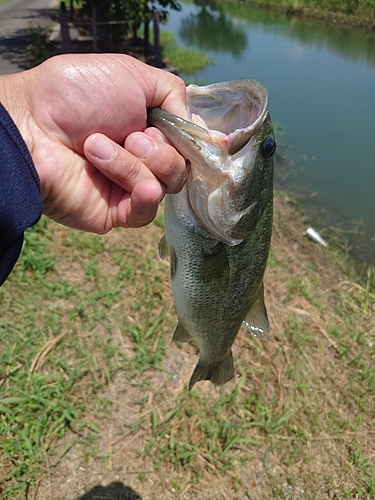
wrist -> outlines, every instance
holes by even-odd
[[[31,155],[34,148],[34,144],[32,132],[32,106],[29,97],[29,87],[31,84],[29,77],[30,71],[23,71],[25,72],[0,76],[0,101],[12,119],[24,141]]]

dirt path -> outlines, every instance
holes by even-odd
[[[28,68],[26,53],[27,35],[27,30],[30,25],[46,28],[50,25],[52,16],[56,13],[57,0],[8,0],[0,4],[0,74],[7,74],[24,70]]]

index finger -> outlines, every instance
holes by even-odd
[[[177,76],[162,70],[158,70],[164,72],[164,84],[160,85],[159,80],[155,88],[155,93],[152,100],[147,105],[148,108],[156,107],[160,107],[165,110],[182,118],[187,119],[186,100],[186,86],[183,80]]]
[[[179,77],[168,71],[147,65],[135,59],[129,58],[133,68],[133,77],[135,72],[139,74],[136,79],[143,90],[146,100],[146,107],[161,107],[169,112],[186,119],[187,118],[186,103],[186,86],[184,81]]]

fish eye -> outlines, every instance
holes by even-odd
[[[263,157],[263,158],[268,159],[272,157],[276,150],[276,143],[275,139],[273,135],[269,135],[263,142],[260,149],[261,149],[261,153]]]

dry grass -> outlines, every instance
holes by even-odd
[[[167,267],[156,255],[156,246],[163,229],[155,224],[142,230],[116,231],[104,238],[79,234],[53,224],[48,226],[49,252],[54,254],[54,266],[43,275],[43,283],[34,281],[28,268],[22,283],[18,282],[17,271],[2,293],[3,326],[14,320],[15,310],[31,317],[34,326],[44,330],[45,336],[20,367],[17,356],[10,362],[8,372],[3,375],[3,398],[16,382],[16,373],[25,369],[30,376],[62,376],[73,387],[62,397],[83,409],[43,449],[43,460],[23,497],[18,493],[4,498],[25,498],[39,500],[150,499],[291,499],[372,498],[375,493],[374,459],[375,455],[374,397],[375,393],[374,344],[375,340],[374,291],[355,281],[346,261],[333,251],[326,252],[302,236],[303,228],[297,215],[280,197],[276,197],[273,242],[265,280],[266,300],[273,333],[267,341],[255,340],[242,329],[233,347],[237,377],[220,390],[208,383],[199,383],[190,394],[186,387],[198,355],[193,345],[178,346],[169,344],[175,321]],[[0,473],[3,478],[12,470],[11,462],[0,453]],[[21,480],[14,477],[2,484],[4,493]],[[42,308],[26,304],[32,295]],[[76,369],[77,377],[73,385],[70,369]]]

